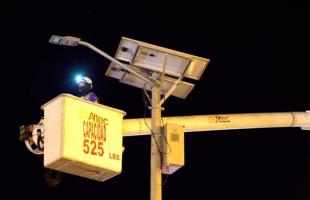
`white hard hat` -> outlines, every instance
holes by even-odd
[[[77,78],[75,78],[76,80],[77,85],[78,84],[83,83],[87,83],[91,85],[92,85],[92,80],[88,77],[79,75],[75,77]]]
[[[92,80],[88,77],[82,77],[81,83],[82,82],[84,82],[89,84],[92,85]]]

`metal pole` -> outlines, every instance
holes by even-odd
[[[265,128],[295,127],[299,127],[305,130],[310,130],[310,111],[306,112],[297,112],[263,113],[230,114],[202,115],[187,116],[167,117],[163,118],[164,123],[171,123],[183,125],[185,127],[184,132],[195,132],[204,131],[221,130],[242,129]],[[137,118],[135,119],[125,119],[123,122],[123,136],[130,136],[149,135],[150,131],[145,124],[144,121],[148,124],[150,124],[150,119]]]
[[[151,159],[150,180],[150,199],[153,200],[161,200],[162,198],[162,185],[161,164],[161,153],[160,155],[161,147],[161,132],[160,128],[161,116],[161,106],[159,105],[160,97],[160,87],[156,85],[152,87],[152,121],[151,119],[152,126],[151,147],[151,151],[150,153]]]

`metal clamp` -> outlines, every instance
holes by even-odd
[[[148,106],[149,111],[150,110],[160,107],[163,112],[165,110],[164,107],[162,107],[159,105],[154,106],[156,107]]]

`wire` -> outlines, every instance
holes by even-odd
[[[169,150],[169,152],[163,152],[159,147],[158,143],[155,138],[155,134],[147,124],[145,120],[146,116],[147,109],[149,105],[147,102],[145,92],[146,94],[146,88],[144,84],[144,86],[143,101],[145,106],[144,115],[144,122],[147,127],[150,131],[152,136],[153,136],[156,143],[158,149],[162,156],[162,154],[170,154],[172,152],[171,147],[164,133],[163,134],[164,129],[161,128],[161,134],[163,137],[165,141],[168,146]],[[164,121],[162,116],[161,118],[161,127],[165,126],[164,125]]]
[[[148,125],[146,122],[146,113],[148,109],[148,105],[149,106],[147,99],[146,101],[146,93],[145,95],[146,90],[146,86],[144,85],[143,91],[144,90],[142,94],[143,95],[144,109],[144,118],[143,116],[144,122],[146,126],[150,131],[151,135],[152,136],[157,147],[158,151],[160,153],[161,165],[163,162],[162,163],[163,154],[159,145],[158,141],[156,139],[155,134],[152,130]]]
[[[170,154],[172,152],[171,147],[164,133],[162,133],[162,134],[167,145],[169,149],[169,153],[165,152],[163,153],[167,154]],[[164,119],[161,115],[161,119],[162,127],[165,125],[164,120]],[[163,95],[164,101],[165,102],[166,101],[165,96],[166,95]]]
[[[164,139],[169,149],[169,153],[165,152],[163,153],[167,154],[170,154],[172,152],[171,147],[164,133],[162,133]],[[169,177],[169,174],[166,174],[165,178],[162,184],[162,185],[166,185],[167,182]],[[164,120],[164,119],[161,115],[161,119],[162,127],[165,125]],[[165,96],[165,94],[163,94],[164,102],[166,101]],[[162,131],[164,131],[163,128]]]
[[[163,185],[165,185],[166,184],[168,180],[169,174],[166,174],[165,178],[162,184]]]
[[[148,101],[149,101],[149,106],[151,103],[151,99],[146,89],[147,82],[146,84],[145,82],[143,90],[144,94],[143,99],[144,97],[144,101],[146,96]]]
[[[161,126],[160,132],[161,130],[161,135],[162,135],[165,141],[168,146],[169,150],[169,153],[165,152],[163,152],[159,146],[158,142],[156,139],[155,134],[152,130],[148,125],[146,121],[146,114],[149,106],[151,106],[151,103],[148,97],[148,100],[146,95],[147,93],[146,88],[146,84],[144,84],[143,92],[142,93],[142,97],[144,105],[144,112],[143,116],[144,122],[146,126],[150,131],[151,135],[154,139],[154,141],[157,147],[158,151],[160,155],[160,157],[161,167],[163,164],[163,154],[170,154],[172,150],[170,145],[168,142],[167,137],[166,139],[164,132],[163,134],[164,129],[162,128],[164,125],[164,120],[162,116],[161,117],[161,122],[160,128]],[[166,176],[163,182],[162,181],[162,185],[164,185],[166,184],[168,180],[169,174],[166,174]],[[164,96],[163,98],[165,98]]]
[[[145,124],[150,131],[152,136],[154,139],[154,141],[160,154],[162,160],[162,153],[161,148],[160,148],[158,143],[155,137],[155,133],[152,130],[147,124],[145,118],[146,120],[146,114],[148,107],[149,106],[147,101],[145,97],[146,97],[145,92],[146,91],[143,91],[143,95],[144,109],[144,116],[143,114],[144,118],[143,116],[144,122]],[[143,89],[146,90],[145,86],[145,84]]]

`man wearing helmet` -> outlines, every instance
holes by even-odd
[[[80,76],[76,76],[76,81],[78,85],[78,92],[80,97],[84,99],[92,102],[99,103],[99,99],[96,95],[95,93],[91,92],[93,88],[93,84],[91,79],[89,77],[83,76],[85,77]],[[47,168],[45,168],[45,179],[47,183],[50,187],[55,187],[60,184],[60,183],[62,179],[62,173],[58,171]]]
[[[92,102],[99,103],[99,99],[96,95],[95,93],[91,92],[93,88],[93,84],[91,79],[89,77],[83,76],[85,77],[80,76],[76,76],[76,81],[78,85],[78,92],[80,97],[84,99]],[[60,184],[60,183],[62,179],[62,173],[58,171],[47,168],[45,168],[45,179],[47,183],[50,187],[55,187]]]
[[[78,76],[76,80],[79,88],[78,90],[79,92],[79,96],[84,99],[88,100],[92,102],[99,103],[99,99],[96,95],[95,93],[91,92],[93,88],[93,84],[91,79],[88,77],[82,77]]]

